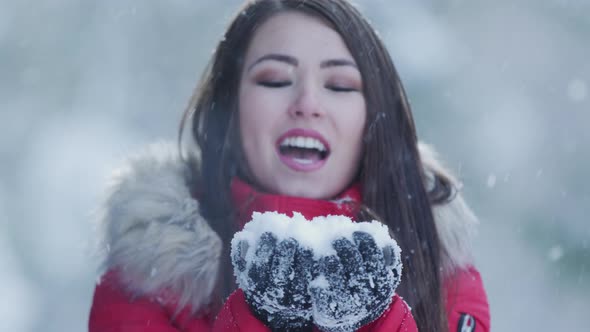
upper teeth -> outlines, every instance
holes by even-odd
[[[327,150],[323,143],[315,138],[307,137],[287,137],[281,142],[280,146],[287,146],[301,148],[316,149],[322,152]]]

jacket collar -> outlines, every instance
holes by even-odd
[[[323,200],[272,194],[267,193],[260,191],[238,178],[232,179],[231,188],[232,200],[237,214],[236,218],[238,229],[242,229],[245,223],[250,220],[253,212],[258,211],[272,211],[292,216],[294,211],[303,215],[306,219],[310,220],[316,216],[339,215],[344,215],[354,219],[361,202],[360,185],[354,184],[348,188],[335,198],[331,200]]]

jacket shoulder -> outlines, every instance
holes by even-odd
[[[118,270],[122,285],[134,296],[148,296],[165,289],[179,296],[179,305],[183,306],[188,304],[196,311],[201,309],[210,302],[217,278],[218,264],[222,246],[220,239],[200,213],[199,202],[191,196],[189,184],[191,178],[190,169],[180,157],[174,145],[170,143],[157,143],[149,146],[130,158],[118,169],[112,173],[107,192],[99,210],[98,223],[100,242],[104,270]]]

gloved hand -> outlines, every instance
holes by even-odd
[[[347,239],[343,238],[334,241],[332,245],[337,254],[323,257],[317,263],[317,273],[310,285],[310,290],[314,323],[323,331],[330,332],[343,332],[354,331],[362,326],[371,322],[380,317],[389,306],[401,276],[401,264],[399,251],[389,246],[382,249],[377,246],[373,238],[369,233],[358,231],[352,234],[354,243]]]
[[[253,253],[249,252],[248,244],[245,240],[232,245],[231,257],[239,286],[244,292],[248,303],[253,313],[270,328],[274,331],[302,331],[307,329],[311,331],[311,307],[308,289],[311,268],[313,263],[313,252],[309,249],[304,249],[293,237],[278,242],[276,237],[270,232],[265,232],[261,236]]]

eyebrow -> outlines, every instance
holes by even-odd
[[[326,60],[321,62],[320,67],[321,68],[335,67],[342,66],[350,66],[355,68],[358,69],[358,66],[353,61],[345,59],[332,59],[330,60]]]
[[[299,61],[294,57],[288,55],[271,53],[260,57],[255,62],[250,65],[247,70],[249,71],[255,66],[260,63],[264,61],[271,60],[282,62],[296,67],[299,65]],[[358,66],[353,61],[346,59],[328,59],[330,60],[325,60],[320,63],[320,68],[322,69],[331,67],[346,66],[350,66],[354,68],[358,69]]]
[[[281,54],[277,54],[271,53],[272,54],[267,54],[259,58],[247,68],[249,72],[254,66],[264,61],[271,60],[282,62],[294,66],[298,66],[298,60],[291,56]]]

